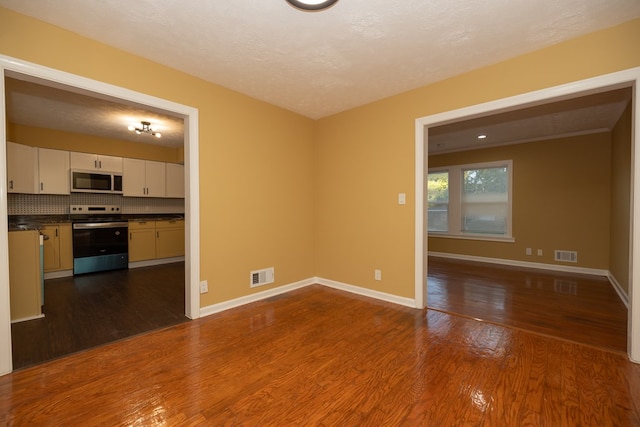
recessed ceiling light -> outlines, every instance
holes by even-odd
[[[476,137],[479,139],[483,139],[487,138],[487,135],[483,134],[481,134]]]
[[[330,7],[335,4],[339,0],[286,0],[288,3],[297,8],[304,11],[318,11],[326,9]]]

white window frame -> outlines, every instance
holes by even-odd
[[[428,173],[448,172],[449,178],[449,204],[448,221],[449,229],[447,232],[435,231],[428,231],[429,237],[438,237],[459,239],[510,242],[515,242],[512,232],[512,228],[513,218],[512,214],[513,164],[513,160],[496,161],[429,168]],[[507,192],[508,201],[505,234],[501,235],[476,233],[467,233],[462,231],[462,215],[461,211],[462,197],[462,175],[464,170],[474,169],[497,168],[506,166],[508,175]],[[426,228],[428,230],[428,224]]]

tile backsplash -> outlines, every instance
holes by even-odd
[[[184,199],[160,198],[147,198],[125,197],[118,195],[108,194],[74,193],[69,195],[14,194],[10,193],[7,198],[8,215],[50,215],[69,214],[69,205],[119,205],[123,214],[164,213],[184,213]]]

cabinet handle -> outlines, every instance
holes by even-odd
[[[43,191],[44,187],[44,185],[42,181],[40,184],[40,190]]]
[[[132,232],[129,232],[130,237],[129,238],[131,241],[132,239]]]
[[[97,169],[99,168],[98,163],[98,161],[96,160],[94,160],[94,168]]]
[[[102,166],[101,165],[101,161],[100,160],[96,161],[98,162],[98,167],[100,170]]]
[[[156,234],[156,238],[159,238],[159,231],[157,231]]]
[[[10,183],[10,189],[13,189],[13,180],[10,180],[9,185]]]
[[[56,228],[55,231],[55,237],[58,238],[58,228]]]

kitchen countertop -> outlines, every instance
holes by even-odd
[[[47,224],[70,223],[74,221],[67,213],[60,215],[9,215],[8,220],[8,230],[11,231],[38,230]],[[146,220],[150,221],[169,220],[180,220],[184,219],[184,214],[120,214],[120,220],[124,221],[133,220]]]

